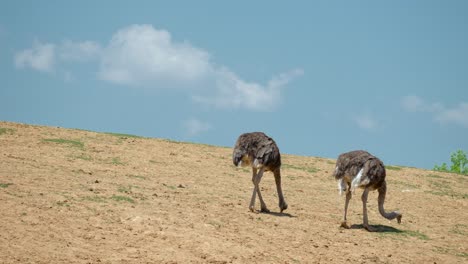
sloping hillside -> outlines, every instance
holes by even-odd
[[[303,157],[283,154],[283,189],[289,207],[284,214],[279,214],[274,179],[270,173],[266,173],[261,184],[264,197],[272,214],[249,213],[248,206],[252,188],[250,170],[233,167],[231,160],[231,149],[218,147],[114,134],[0,122],[0,263],[254,263],[342,263],[346,261],[361,263],[466,263],[468,259],[467,177],[412,168],[387,166],[388,188],[386,208],[390,210],[399,209],[403,214],[402,224],[386,220],[378,214],[376,192],[369,194],[369,220],[380,232],[369,233],[359,226],[362,222],[362,206],[359,190],[350,202],[349,223],[355,224],[353,229],[345,230],[339,228],[345,198],[338,195],[336,183],[331,174],[334,167],[334,160],[315,157]]]

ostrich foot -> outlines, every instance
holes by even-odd
[[[397,222],[400,224],[401,223],[402,215],[401,214],[397,216]]]
[[[374,232],[377,230],[369,225],[363,225],[366,230],[370,232]]]
[[[254,206],[250,206],[249,209],[251,212],[255,212],[255,207]]]
[[[281,213],[288,208],[288,206],[286,202],[283,203],[279,205],[281,206],[278,207],[280,207],[280,211]]]
[[[347,223],[348,222],[344,221],[340,223],[342,224],[339,226],[347,229],[351,229],[350,228]]]
[[[266,207],[262,207],[260,211],[260,212],[264,213],[268,213],[271,211]]]

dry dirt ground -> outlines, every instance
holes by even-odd
[[[362,227],[362,206],[359,189],[350,203],[349,222],[354,228],[346,230],[339,228],[345,198],[338,195],[336,182],[331,175],[335,160],[315,157],[305,157],[283,154],[283,189],[289,207],[283,214],[279,213],[275,184],[271,173],[266,173],[261,183],[264,198],[272,213],[268,214],[249,212],[248,205],[252,189],[251,172],[246,169],[233,167],[231,159],[231,149],[227,148],[116,134],[0,122],[0,263],[341,263],[345,262],[366,263],[468,263],[467,176],[396,166],[387,166],[388,189],[386,205],[387,210],[399,209],[403,214],[402,224],[382,218],[378,213],[376,191],[369,196],[369,221],[379,232],[367,232]]]

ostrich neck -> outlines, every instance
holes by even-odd
[[[385,211],[384,207],[386,192],[386,183],[384,182],[380,188],[378,190],[379,194],[378,199],[378,206],[380,214],[385,218],[390,220],[394,219],[399,216],[399,213],[395,211],[389,213]]]

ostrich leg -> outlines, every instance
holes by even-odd
[[[257,192],[256,189],[256,185],[255,185],[257,174],[257,170],[256,168],[252,168],[253,172],[252,178],[252,182],[254,185],[254,187],[249,208],[253,213],[255,209],[255,201]]]
[[[349,226],[347,224],[347,213],[349,202],[352,197],[352,193],[350,189],[350,187],[348,187],[348,189],[346,191],[346,196],[344,212],[344,216],[343,220],[341,224],[341,228],[342,227],[349,229]]]
[[[371,232],[376,231],[371,227],[369,226],[368,221],[367,206],[367,202],[369,190],[369,188],[365,188],[361,198],[363,203],[363,225],[365,229]]]
[[[277,190],[279,201],[280,212],[282,212],[288,208],[288,206],[284,198],[281,185],[281,173],[279,168],[273,172],[274,174]]]
[[[261,212],[270,212],[267,208],[266,204],[265,203],[261,194],[261,192],[259,186],[260,181],[263,174],[263,169],[261,169],[261,172],[262,174],[258,180],[257,192],[261,205]],[[253,178],[254,180],[255,174],[257,171],[257,169],[255,168],[253,168],[254,172]],[[255,180],[254,183],[253,181],[254,185],[255,185]]]
[[[264,202],[260,191],[259,184],[263,175],[264,170],[262,167],[257,174],[256,172],[258,170],[255,168],[253,168],[253,175],[252,179],[253,181],[254,187],[250,204],[249,208],[253,213],[255,210],[255,203],[256,195],[258,192],[260,202],[261,204],[261,211],[263,212],[268,210],[265,203]]]

